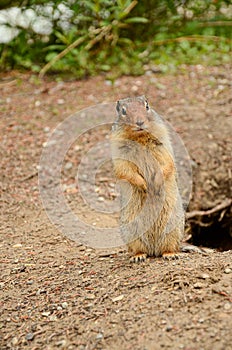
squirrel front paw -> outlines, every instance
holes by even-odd
[[[147,192],[147,185],[145,181],[142,176],[138,175],[136,178],[135,182],[135,186],[136,186],[140,189],[145,192]]]

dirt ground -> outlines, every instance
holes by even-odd
[[[232,342],[232,275],[231,226],[231,205],[225,206],[220,212],[215,226],[217,239],[215,244],[205,244],[216,249],[206,248],[198,252],[180,253],[180,259],[173,261],[151,258],[140,264],[130,264],[125,247],[96,250],[82,245],[67,238],[50,222],[42,206],[38,183],[38,168],[42,151],[51,132],[58,124],[77,111],[96,104],[112,102],[125,97],[145,94],[154,108],[168,119],[184,141],[191,157],[193,172],[193,191],[188,211],[213,209],[231,200],[231,135],[232,129],[231,66],[205,68],[200,66],[182,67],[175,75],[163,75],[150,71],[142,77],[124,77],[117,79],[113,85],[103,76],[80,81],[39,81],[36,76],[14,72],[2,75],[0,85],[0,108],[1,112],[0,127],[1,148],[0,153],[1,170],[0,179],[1,192],[0,281],[0,349],[35,349],[77,349],[81,350],[100,349],[132,349],[144,350],[173,349],[196,350],[230,350]],[[75,179],[77,167],[83,155],[93,142],[106,138],[108,132],[99,130],[98,134],[91,133],[84,136],[81,144],[75,145],[67,152],[62,173],[62,183],[66,199],[72,209],[78,211],[85,220],[100,225],[98,213],[90,209],[79,199]],[[110,164],[106,165],[99,170],[96,193],[103,202],[114,197]],[[191,226],[186,225],[186,235],[192,236]],[[105,222],[113,222],[116,218],[109,218],[105,215]],[[206,230],[208,221],[200,224]],[[222,248],[221,240],[228,239]]]

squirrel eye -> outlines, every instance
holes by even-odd
[[[145,105],[147,112],[150,108],[148,102],[146,100]]]
[[[122,107],[122,115],[126,116],[126,108],[124,107]]]

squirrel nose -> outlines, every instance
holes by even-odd
[[[136,124],[137,126],[141,127],[144,123],[144,121],[137,121]]]

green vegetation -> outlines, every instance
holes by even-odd
[[[33,9],[36,16],[31,16],[27,22],[27,26],[16,20],[12,23],[7,23],[7,25],[18,29],[18,33],[10,42],[0,44],[0,64],[3,70],[15,68],[28,69],[40,73],[40,77],[49,72],[69,73],[79,77],[105,72],[112,77],[122,74],[141,74],[147,66],[157,65],[162,70],[169,70],[181,63],[192,64],[219,64],[231,61],[232,6],[231,1],[211,0],[182,1],[168,0],[146,0],[142,1],[130,0],[90,0],[80,1],[68,0],[64,1],[58,0],[52,2],[31,0],[25,1],[11,1],[4,0],[1,5],[7,10],[9,4],[20,7],[22,15],[29,14],[28,9]],[[42,30],[37,28],[35,22],[42,19]]]

